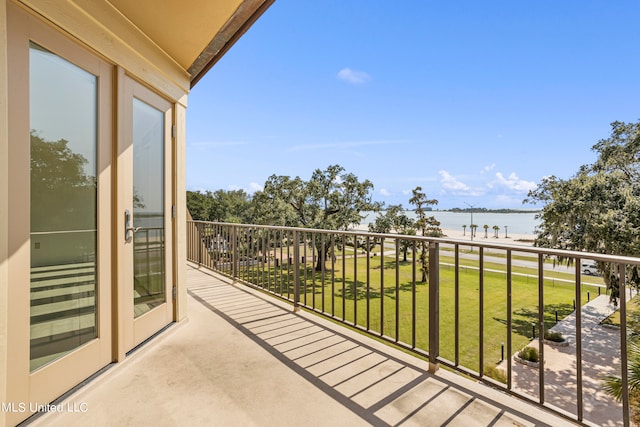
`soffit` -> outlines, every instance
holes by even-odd
[[[157,0],[109,0],[115,7],[185,69],[189,68],[194,61],[237,9],[242,0],[187,0],[158,2]]]
[[[155,0],[109,0],[111,4],[181,66],[191,74],[192,80],[197,79],[235,42],[274,0],[176,0],[159,2]]]

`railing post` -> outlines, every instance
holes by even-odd
[[[439,367],[438,359],[439,355],[439,244],[436,242],[429,242],[429,352],[429,371],[433,373],[437,371]]]
[[[623,424],[625,427],[630,425],[631,420],[630,417],[629,384],[628,357],[627,322],[627,306],[626,283],[626,270],[624,264],[618,264],[618,270],[619,288],[618,297],[620,316],[620,347],[621,369],[622,396],[623,416]]]
[[[232,277],[234,282],[236,282],[238,278],[237,276],[238,272],[238,258],[237,229],[237,225],[232,225],[231,235],[232,245]]]
[[[294,284],[294,312],[299,311],[300,307],[299,302],[300,304],[300,258],[299,235],[297,230],[293,230],[294,254],[294,278],[293,276]]]
[[[198,249],[198,266],[201,267],[202,265],[202,247],[204,243],[203,240],[203,232],[202,230],[204,226],[205,225],[201,223],[197,223],[196,226],[197,233]]]
[[[576,333],[575,338],[576,352],[576,369],[577,405],[577,421],[582,422],[584,418],[583,368],[582,333],[582,316],[581,285],[582,281],[581,274],[581,258],[575,258],[575,295],[574,300],[575,322],[575,327]],[[575,307],[581,307],[578,309]]]

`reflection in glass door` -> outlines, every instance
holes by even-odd
[[[135,225],[131,231],[133,233],[134,317],[138,317],[166,301],[165,288],[165,241],[164,206],[165,202],[164,191],[164,160],[165,134],[164,113],[140,100],[133,98],[133,216]]]
[[[29,50],[30,120],[30,216],[31,220],[30,329],[30,366],[32,371],[61,357],[97,337],[97,270],[96,253],[97,237],[97,129],[98,81],[97,77],[38,45],[32,42]]]

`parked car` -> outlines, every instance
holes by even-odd
[[[598,275],[598,271],[597,266],[593,263],[582,263],[581,268],[582,274],[594,276]]]

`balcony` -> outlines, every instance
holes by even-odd
[[[627,393],[620,405],[601,391],[601,375],[611,373],[620,375],[626,371],[626,302],[620,305],[622,314],[619,329],[603,328],[599,320],[613,310],[597,278],[583,278],[579,267],[583,259],[615,263],[622,279],[627,266],[640,264],[640,259],[567,252],[578,266],[560,274],[544,257],[561,253],[522,246],[391,235],[193,222],[188,226],[188,288],[189,320],[169,328],[122,362],[58,402],[67,410],[41,416],[33,425],[368,425],[551,425],[629,425]],[[523,345],[537,347],[542,362],[536,367],[522,365],[511,358]],[[555,348],[538,339],[547,330],[561,330],[570,345]],[[428,284],[421,281],[423,242],[428,256]],[[628,294],[621,279],[621,295]]]
[[[48,413],[35,420],[32,425],[60,426],[143,425],[419,425],[542,425],[559,426],[572,424],[549,413],[491,388],[443,369],[434,374],[427,371],[428,364],[424,361],[305,311],[293,312],[291,305],[243,285],[236,284],[204,267],[189,264],[187,273],[189,301],[189,320],[169,328],[133,354],[124,362],[107,370],[88,384],[56,403],[64,408],[61,413]]]
[[[288,301],[297,309],[303,308],[385,341],[427,360],[430,371],[445,367],[578,423],[597,425],[626,425],[630,424],[627,386],[627,302],[630,298],[625,281],[630,266],[639,265],[640,259],[536,248],[529,246],[495,243],[489,239],[472,242],[458,240],[375,234],[353,231],[318,230],[193,222],[189,226],[189,260]],[[619,282],[620,323],[616,329],[605,328],[600,322],[617,309],[610,302],[602,278],[588,275],[583,266],[604,262]],[[602,377],[617,374],[625,384],[622,405],[603,393]],[[514,360],[523,347],[535,347],[541,362],[536,366],[524,365]],[[561,347],[540,338],[554,332],[562,334],[565,346]],[[558,257],[571,260],[571,267],[560,266],[552,260]]]

